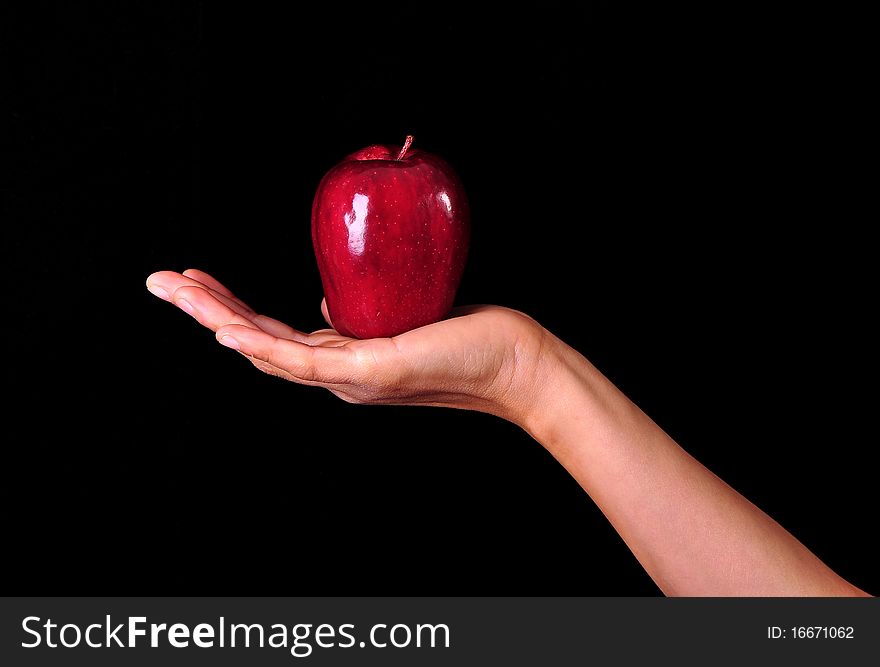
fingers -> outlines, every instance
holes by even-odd
[[[254,312],[250,306],[236,296],[226,287],[211,275],[196,269],[187,269],[181,275],[196,281],[212,290],[236,303],[247,311]]]
[[[209,274],[196,269],[188,269],[182,272],[183,276],[193,279],[219,293],[230,298],[237,299],[237,297],[227,288]]]
[[[251,319],[259,328],[268,333],[277,337],[306,342],[310,337],[306,334],[295,329],[286,324],[268,316],[256,314]]]
[[[262,329],[272,336],[288,339],[307,344],[311,341],[309,336],[271,318],[263,316],[242,314],[231,307],[227,298],[202,287],[183,286],[177,289],[172,296],[172,301],[204,326],[214,331],[225,325],[236,324],[255,329]]]
[[[211,292],[206,288],[186,285],[175,289],[171,296],[172,302],[195,319],[204,326],[214,331],[227,324],[237,324],[256,329],[257,325],[244,315],[230,307],[228,298]]]
[[[361,375],[360,363],[356,355],[347,347],[328,347],[312,346],[296,341],[277,337],[260,330],[236,323],[220,327],[216,332],[217,339],[221,344],[236,350],[258,362],[267,364],[274,369],[279,369],[289,375],[289,379],[302,384],[319,385],[350,383]]]
[[[232,295],[228,290],[212,278],[211,281],[222,288],[222,290],[216,290],[209,285],[187,275],[188,271],[182,274],[171,271],[160,271],[149,276],[147,280],[147,289],[155,295],[168,301],[177,289],[186,286],[198,287],[207,289],[211,292],[222,302],[235,311],[244,316],[253,315],[254,311],[246,304]]]
[[[185,288],[196,288],[201,289],[239,316],[273,335],[294,340],[303,340],[307,335],[273,318],[256,313],[220,283],[206,273],[189,268],[182,274],[170,271],[163,271],[152,274],[147,280],[147,287],[150,292],[159,297],[174,303],[190,314],[207,327],[214,329],[232,321],[221,316],[213,306],[205,315],[208,319],[204,321],[194,312],[190,312],[187,308],[195,305],[182,294],[177,294],[178,290]]]

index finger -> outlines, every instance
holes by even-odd
[[[263,331],[238,324],[230,324],[216,329],[216,338],[222,344],[237,350],[244,354],[283,370],[290,374],[292,380],[301,384],[313,385],[346,384],[352,383],[359,375],[360,363],[356,354],[350,349],[344,346],[334,347],[311,346],[301,342],[273,336]]]
[[[195,280],[205,285],[229,298],[234,299],[243,305],[245,305],[243,301],[237,297],[224,285],[208,273],[195,269],[186,269],[182,275]]]

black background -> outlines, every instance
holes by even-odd
[[[547,452],[516,428],[491,417],[457,411],[346,405],[324,391],[290,385],[256,372],[180,312],[148,294],[142,284],[152,270],[196,267],[213,273],[258,309],[306,330],[321,327],[319,282],[308,226],[312,195],[322,174],[346,154],[370,143],[399,143],[406,133],[456,166],[472,200],[474,240],[458,302],[499,303],[524,310],[586,355],[684,447],[775,518],[856,586],[878,591],[877,549],[868,545],[875,513],[876,438],[869,395],[874,393],[872,251],[847,207],[854,196],[833,150],[842,133],[821,31],[800,39],[799,19],[722,8],[689,10],[595,2],[577,11],[553,3],[486,13],[440,5],[370,3],[305,12],[293,2],[218,6],[191,2],[72,3],[3,10],[3,229],[7,258],[6,428],[2,464],[3,551],[13,560],[3,587],[19,594],[657,594],[656,588],[597,509]]]

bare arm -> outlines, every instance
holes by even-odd
[[[146,281],[152,293],[175,304],[214,332],[219,342],[239,352],[261,370],[297,383],[324,387],[348,402],[434,405],[477,410],[495,414],[523,427],[556,457],[600,507],[655,582],[667,595],[710,596],[798,596],[865,595],[832,571],[782,527],[690,456],[578,353],[522,313],[489,305],[460,309],[450,319],[389,339],[355,340],[341,336],[333,328],[305,333],[253,311],[207,273],[188,271],[155,273]]]
[[[864,594],[834,573],[785,529],[688,454],[578,353],[556,340],[547,361],[552,367],[546,389],[554,398],[537,402],[542,407],[526,417],[523,426],[559,460],[603,511],[657,585],[668,595],[705,596],[828,596]]]

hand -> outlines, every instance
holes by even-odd
[[[545,372],[545,346],[557,340],[532,319],[516,311],[496,306],[471,306],[454,310],[449,319],[390,338],[359,340],[343,336],[330,327],[306,334],[274,319],[256,313],[210,275],[193,269],[180,273],[165,271],[154,273],[146,281],[150,292],[175,304],[213,332],[220,343],[241,353],[262,371],[301,384],[324,387],[342,399],[354,403],[433,405],[477,410],[495,414],[522,425],[537,402],[535,393]],[[331,327],[326,302],[322,302],[321,309]]]

